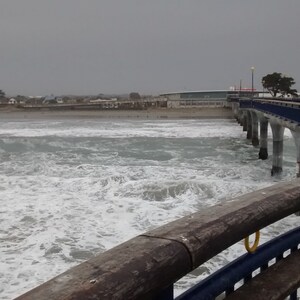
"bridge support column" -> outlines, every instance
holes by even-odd
[[[252,120],[250,111],[247,111],[247,139],[252,139]]]
[[[293,131],[291,130],[292,135],[293,135],[296,147],[297,159],[297,177],[300,177],[300,132],[298,131]]]
[[[240,110],[238,110],[238,121],[241,126],[243,126],[244,122],[243,112]]]
[[[268,121],[266,118],[262,118],[260,121],[260,146],[259,155],[259,159],[266,160],[268,157]]]
[[[259,145],[258,132],[258,121],[257,114],[253,111],[251,111],[252,127],[252,145],[256,147],[257,146]]]
[[[247,116],[247,112],[244,111],[243,114],[243,130],[244,132],[247,131],[248,124],[247,123],[247,119],[248,121]]]
[[[271,174],[273,176],[282,172],[283,156],[283,141],[284,127],[276,123],[270,123],[272,131],[273,137],[273,158]]]
[[[238,103],[232,103],[232,108],[234,116],[234,117],[238,122]]]

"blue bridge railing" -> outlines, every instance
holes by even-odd
[[[242,280],[245,282],[251,280],[253,272],[257,270],[264,271],[270,266],[270,262],[275,258],[276,262],[282,260],[284,253],[288,251],[291,253],[297,251],[300,241],[300,226],[262,245],[253,253],[247,253],[200,282],[175,299],[178,300],[207,300],[214,299],[219,295],[225,292],[226,296],[234,292],[234,285]],[[297,289],[291,293],[291,299],[297,299]],[[169,297],[161,298],[165,300],[171,300],[175,298]]]
[[[300,103],[289,100],[276,100],[256,99],[241,99],[239,103],[241,109],[255,109],[268,114],[274,115],[285,120],[288,120],[292,122],[299,123],[300,125]]]

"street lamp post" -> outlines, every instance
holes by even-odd
[[[254,96],[254,72],[255,68],[253,67],[251,67],[251,72],[252,78],[251,76],[252,81],[251,79],[252,87],[251,89],[252,93],[252,99]]]

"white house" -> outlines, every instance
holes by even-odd
[[[15,105],[13,104],[17,104],[17,100],[13,98],[11,98],[10,100],[9,98],[8,104]]]

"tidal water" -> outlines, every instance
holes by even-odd
[[[272,153],[271,142],[269,148],[270,159],[263,161],[258,160],[258,149],[253,147],[239,125],[234,120],[126,120],[80,119],[58,120],[25,120],[7,119],[0,122],[0,299],[11,299],[95,255],[139,234],[191,213],[251,191],[271,185],[279,181],[288,181],[296,176],[296,151],[290,132],[286,129],[284,145],[284,171],[280,178],[270,177]],[[238,243],[178,282],[176,289],[177,294],[245,251],[242,243]],[[263,230],[262,240],[267,240],[292,227],[298,222],[297,217],[292,216]]]

